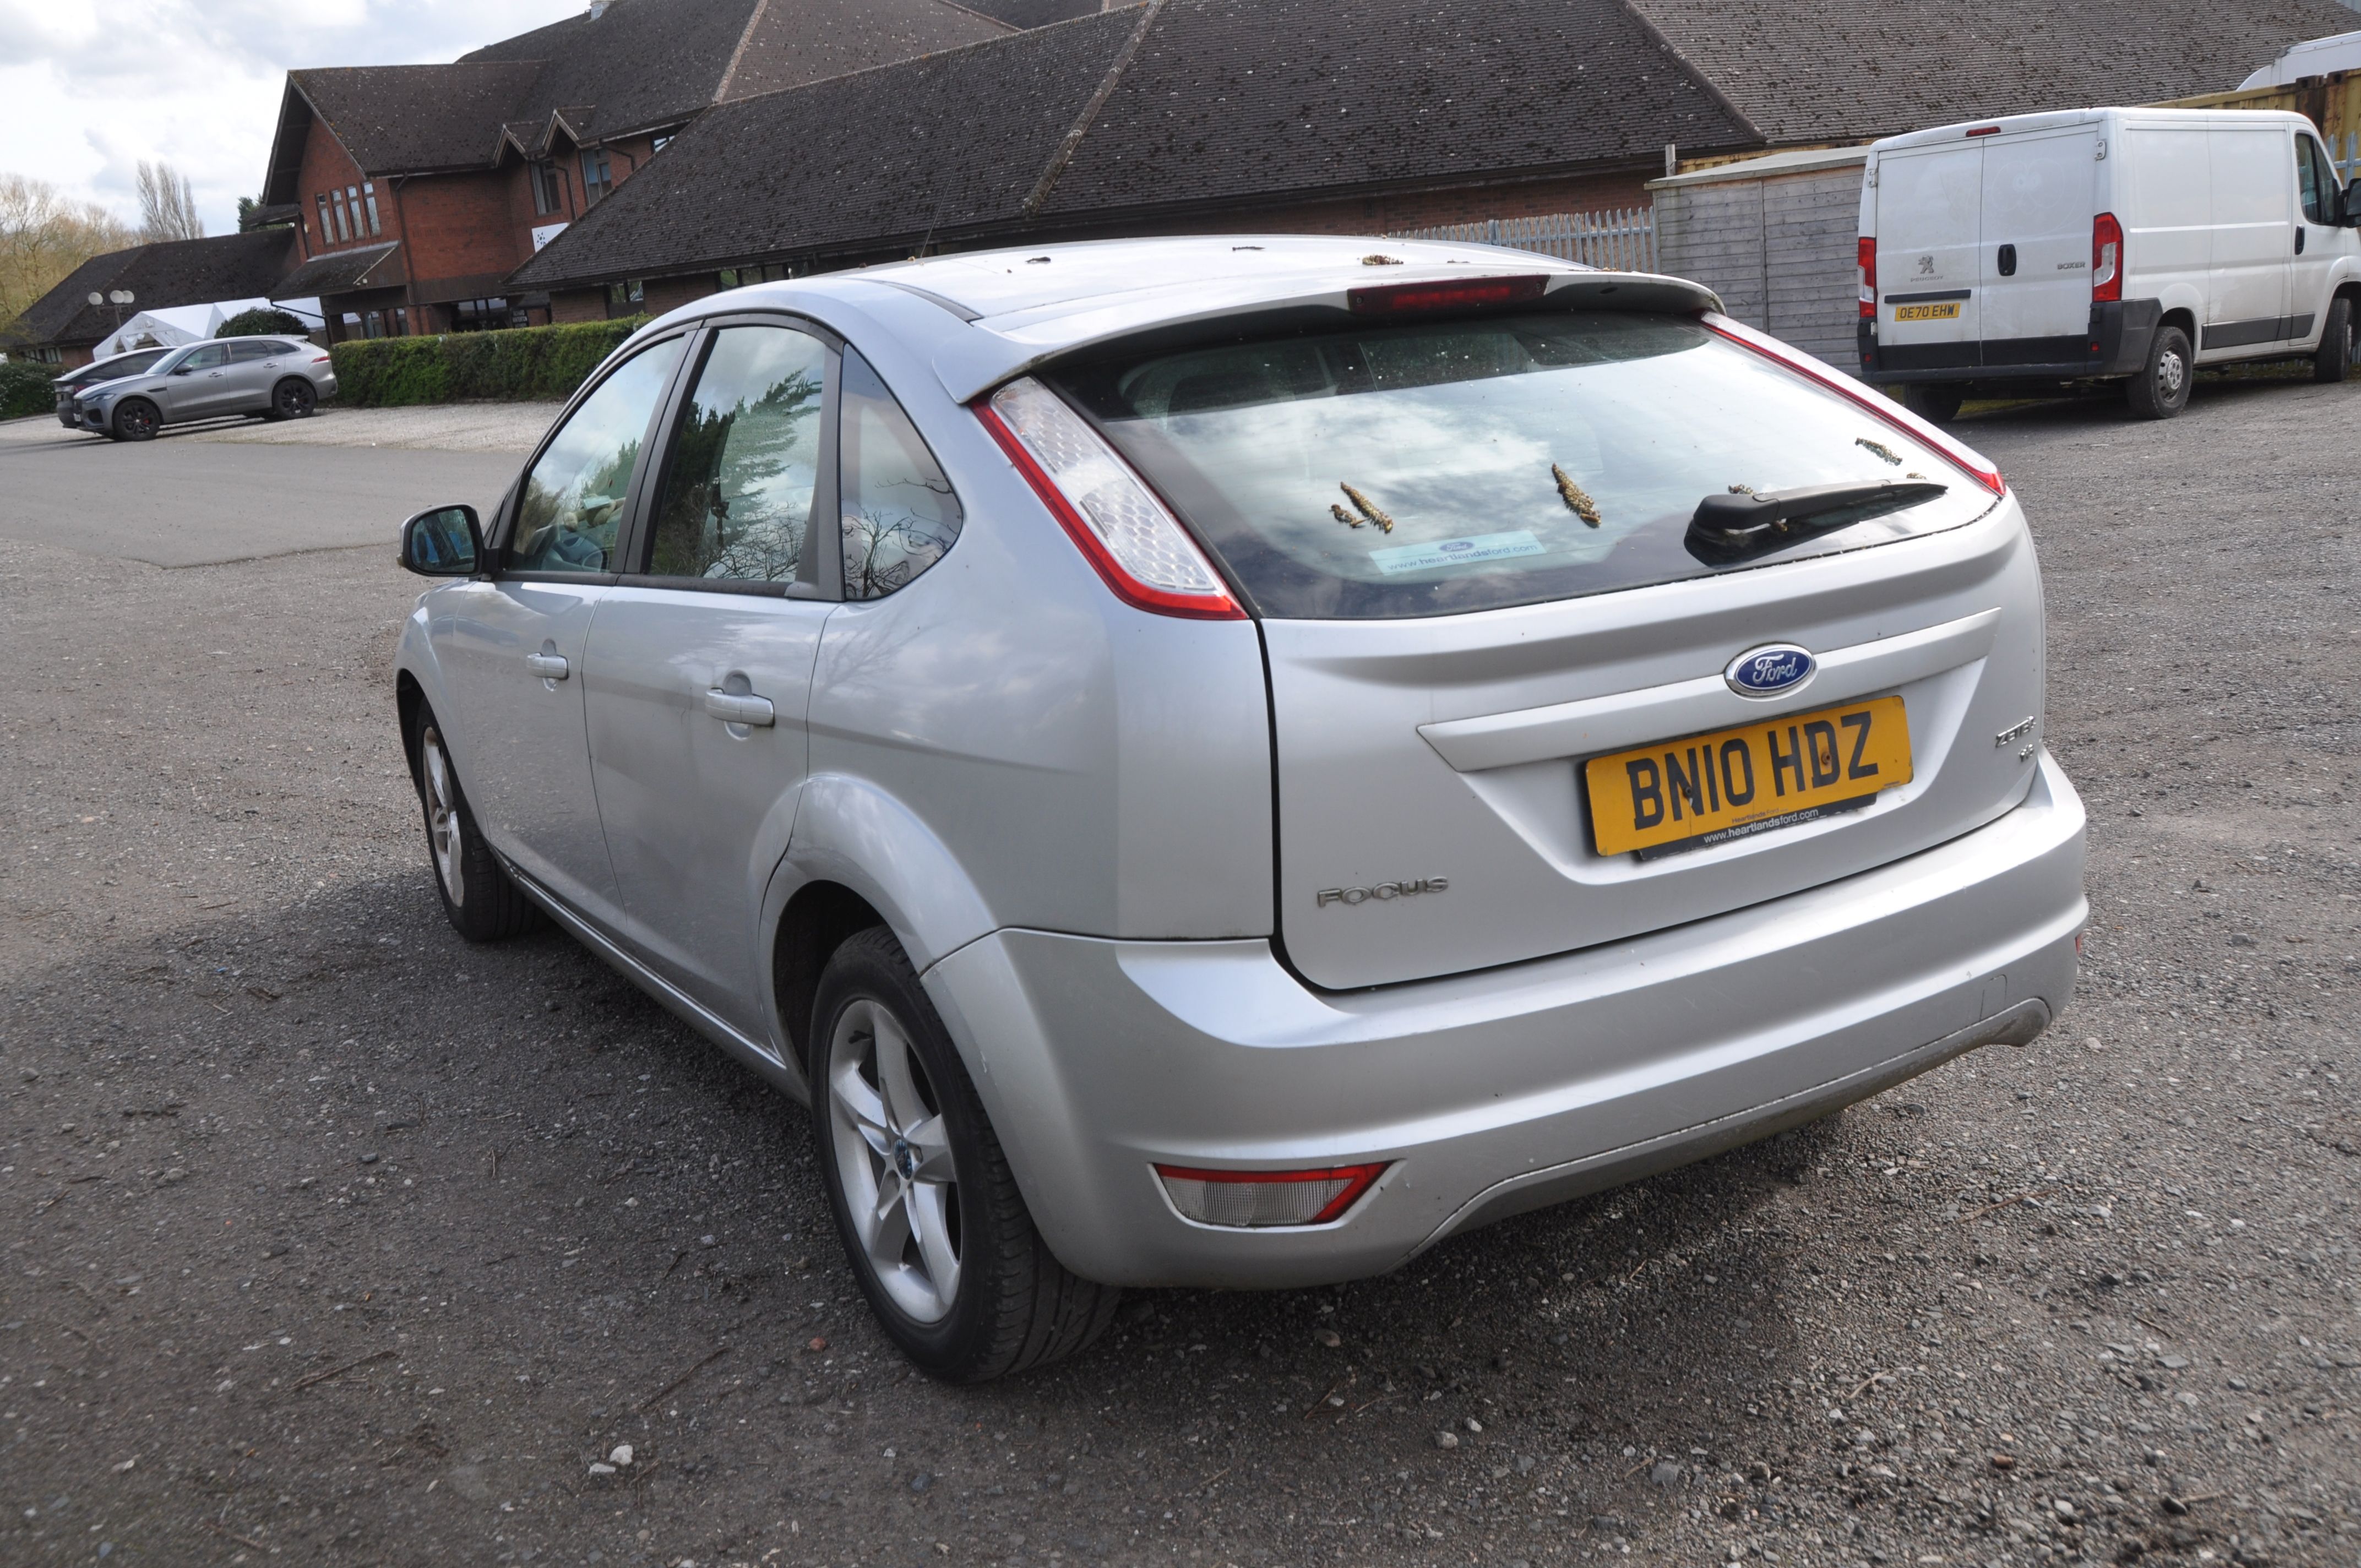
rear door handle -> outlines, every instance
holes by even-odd
[[[757,727],[772,727],[775,720],[774,707],[770,700],[758,696],[733,694],[719,689],[708,689],[703,697],[704,710],[710,716],[728,723]]]
[[[563,655],[548,652],[537,652],[526,655],[525,660],[529,670],[538,676],[553,680],[567,679],[570,672],[568,661]]]

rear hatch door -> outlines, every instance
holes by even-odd
[[[1982,334],[1982,226],[1983,152],[1980,141],[1888,148],[1880,153],[1875,189],[1875,236],[1878,261],[1880,365],[1889,370],[1967,369],[1978,364],[1977,343]]]
[[[1980,279],[1982,362],[1986,367],[2069,363],[2084,359],[2090,326],[2091,260],[2100,126],[2089,123],[1982,138]]]
[[[1990,820],[2024,794],[2040,682],[2040,608],[2030,545],[2013,503],[1870,410],[1684,316],[1575,312],[1402,323],[1153,354],[1060,371],[1060,387],[1148,474],[1221,561],[1263,623],[1277,755],[1279,937],[1299,973],[1323,988],[1361,987],[1482,969],[1679,925],[1879,865]],[[1784,535],[1732,553],[1692,526],[1705,498],[1887,483],[1912,488],[1791,523]]]

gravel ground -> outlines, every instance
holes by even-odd
[[[725,1062],[561,937],[467,949],[443,925],[394,740],[386,666],[412,588],[376,547],[169,572],[0,539],[0,1561],[913,1564],[2004,1563],[2352,1564],[2361,1548],[2354,991],[2361,982],[2354,758],[2361,386],[2206,385],[2180,421],[2135,426],[2111,402],[2012,410],[1965,427],[2021,488],[2043,543],[2052,625],[2049,740],[2091,801],[2093,920],[2079,1000],[2030,1050],[1987,1049],[1800,1134],[1450,1243],[1393,1277],[1315,1292],[1136,1294],[1099,1348],[1049,1373],[972,1390],[912,1376],[866,1321],[824,1218],[803,1113]]]

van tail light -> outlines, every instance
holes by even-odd
[[[2094,302],[2121,301],[2122,297],[2123,234],[2117,219],[2110,213],[2101,213],[2094,217],[2092,251],[2092,297]]]
[[[1707,313],[1701,317],[1708,327],[1720,336],[1773,360],[1856,404],[1875,418],[1941,454],[1945,459],[1997,496],[2006,494],[2005,481],[1989,459],[1883,395],[1768,334],[1721,315]]]
[[[1317,1169],[1268,1171],[1205,1169],[1159,1165],[1154,1168],[1176,1210],[1186,1218],[1201,1223],[1235,1227],[1296,1226],[1326,1223],[1342,1216],[1388,1168],[1381,1163]]]
[[[1874,236],[1861,236],[1857,243],[1859,316],[1866,320],[1876,320],[1877,260],[1876,243]]]
[[[1019,378],[973,407],[981,421],[1117,597],[1139,608],[1170,615],[1208,619],[1244,619],[1243,614],[1205,557],[1148,487],[1091,426],[1053,392],[1032,378]]]

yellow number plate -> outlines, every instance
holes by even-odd
[[[1912,779],[1912,757],[1903,698],[1887,696],[1825,708],[1593,759],[1584,766],[1597,850],[1604,856],[1635,851],[1643,859],[1679,850],[1697,849],[1866,805],[1879,791]]]
[[[1935,303],[1898,305],[1894,307],[1894,319],[1897,322],[1907,322],[1959,319],[1961,313],[1961,305],[1958,301]]]

